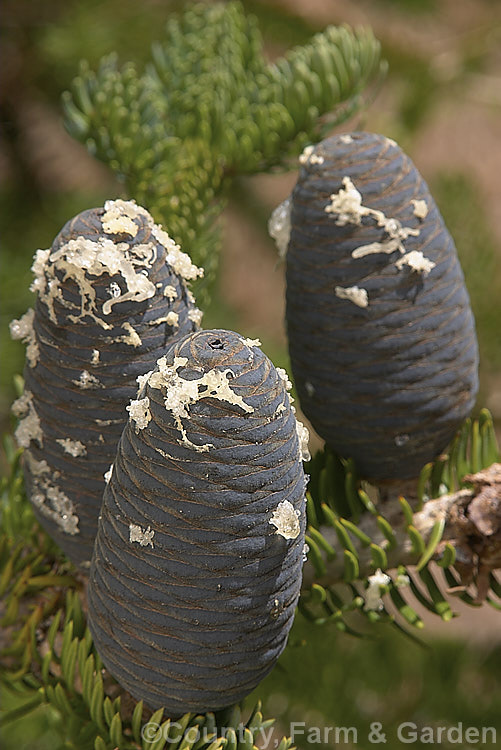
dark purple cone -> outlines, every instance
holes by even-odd
[[[90,564],[106,474],[115,456],[117,444],[127,418],[126,406],[137,390],[136,377],[151,369],[159,356],[171,342],[198,328],[199,315],[185,281],[199,272],[147,212],[132,202],[108,201],[104,207],[84,211],[65,225],[54,241],[51,250],[37,252],[33,268],[35,279],[32,289],[39,293],[35,309],[11,324],[12,336],[28,342],[24,394],[12,408],[21,420],[15,435],[25,448],[24,463],[27,492],[39,521],[75,564]]]
[[[304,156],[298,182],[292,194],[291,231],[287,254],[287,323],[292,370],[303,410],[321,437],[340,455],[354,458],[360,475],[373,479],[399,479],[416,477],[425,463],[434,459],[447,445],[472,408],[477,391],[478,354],[474,323],[463,276],[453,242],[423,178],[400,148],[386,137],[365,132],[329,137]]]
[[[107,668],[136,699],[143,699],[153,710],[164,706],[169,716],[220,709],[243,699],[271,669],[285,645],[299,595],[304,548],[305,512],[305,484],[296,422],[282,376],[258,347],[235,333],[217,330],[194,333],[176,343],[146,379],[129,408],[131,419],[123,431],[112,475],[104,496],[89,582],[89,625],[97,648]]]

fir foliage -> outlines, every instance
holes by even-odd
[[[338,629],[355,635],[359,635],[350,625],[346,614],[356,611],[364,615],[370,623],[387,622],[404,629],[423,628],[423,620],[411,604],[417,600],[425,609],[447,621],[455,616],[447,594],[452,592],[464,602],[473,606],[481,605],[462,583],[454,566],[456,549],[449,543],[437,557],[437,548],[444,532],[444,524],[437,520],[427,541],[413,525],[413,515],[423,507],[424,502],[467,486],[464,477],[490,466],[500,458],[491,415],[484,408],[477,419],[467,419],[447,450],[435,462],[424,465],[419,479],[417,505],[414,509],[402,495],[399,500],[404,521],[403,531],[409,542],[413,565],[388,557],[397,545],[397,536],[402,530],[384,516],[379,504],[372,501],[366,489],[357,478],[353,462],[338,457],[327,447],[314,456],[307,467],[310,475],[307,497],[308,521],[306,540],[317,580],[302,592],[300,610],[306,618],[318,624],[333,623]],[[396,567],[396,574],[380,587],[381,603],[378,609],[367,608],[366,592],[370,584],[369,575],[362,574],[358,548],[371,549],[371,574]],[[328,562],[339,557],[343,562],[342,587],[335,584],[321,585],[328,572]],[[501,584],[491,572],[488,603],[496,609],[500,609]],[[379,533],[377,542],[359,528],[365,514],[373,514]],[[333,529],[336,540],[334,544],[326,538],[326,529]]]
[[[213,225],[234,176],[282,167],[308,143],[315,141],[362,106],[368,88],[380,79],[386,67],[380,60],[380,45],[369,29],[329,28],[270,64],[265,57],[262,39],[255,18],[245,15],[239,2],[193,5],[179,18],[170,19],[163,41],[152,46],[152,61],[142,72],[131,62],[120,65],[114,54],[103,59],[96,73],[84,62],[71,90],[63,95],[67,130],[120,176],[128,195],[147,208],[197,264],[206,268],[205,282],[198,282],[197,294],[213,280],[217,264],[217,233]]]

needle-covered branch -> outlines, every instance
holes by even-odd
[[[455,554],[455,566],[465,587],[472,582],[476,581],[478,601],[486,598],[488,587],[489,572],[501,567],[501,464],[495,462],[489,468],[463,478],[471,486],[427,501],[420,510],[409,516],[409,507],[405,500],[392,499],[385,503],[381,510],[393,533],[393,541],[389,540],[383,529],[379,513],[365,513],[358,525],[359,536],[352,536],[352,542],[358,559],[360,579],[373,572],[373,550],[363,539],[363,534],[386,552],[388,569],[396,568],[400,565],[424,565],[432,559],[440,561],[453,550]],[[326,563],[326,572],[318,581],[322,586],[345,581],[345,567],[343,557],[338,556]],[[320,531],[328,543],[337,543],[337,537],[335,527],[321,526]],[[305,583],[313,581],[311,565],[305,573]],[[416,543],[418,535],[422,541]]]
[[[246,15],[240,2],[192,4],[180,17],[170,18],[163,39],[153,46],[151,63],[141,72],[133,62],[119,65],[115,55],[104,57],[96,73],[84,63],[70,90],[63,95],[67,130],[117,174],[130,194],[168,228],[175,241],[189,249],[194,261],[206,269],[204,285],[213,279],[217,263],[214,217],[219,211],[232,178],[240,174],[267,171],[297,156],[306,144],[319,139],[330,127],[343,121],[363,106],[367,91],[376,87],[386,69],[380,58],[380,45],[370,30],[330,26],[305,45],[296,47],[272,63],[267,60],[255,18]]]

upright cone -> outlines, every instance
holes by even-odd
[[[292,368],[302,409],[322,438],[340,455],[354,458],[360,475],[373,479],[396,479],[416,477],[425,463],[434,459],[446,446],[472,408],[477,391],[478,352],[473,318],[456,250],[428,188],[411,161],[392,140],[370,133],[336,135],[305,151],[297,184],[285,212],[276,212],[270,228],[287,252],[287,325]]]
[[[91,569],[88,595],[90,628],[100,656],[111,673],[137,699],[142,699],[153,709],[164,707],[169,716],[220,709],[243,699],[269,671],[285,646],[300,590],[305,526],[304,429],[295,419],[283,376],[254,343],[228,331],[217,330],[194,333],[177,342],[143,379],[137,396],[129,406],[130,419],[123,432],[112,474],[105,493]]]
[[[37,293],[36,307],[11,324],[11,335],[28,343],[24,394],[14,404],[13,411],[21,419],[15,435],[24,449],[24,464],[27,492],[38,519],[74,563],[89,566],[105,483],[127,415],[126,407],[137,388],[136,377],[151,369],[168,343],[198,328],[200,316],[185,282],[201,273],[145,210],[130,201],[108,201],[103,208],[85,210],[65,225],[49,250],[38,250],[32,270],[36,276],[31,289]]]

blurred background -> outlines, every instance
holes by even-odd
[[[368,129],[392,137],[408,152],[428,183],[457,245],[476,317],[481,356],[481,388],[478,404],[490,408],[499,429],[501,420],[501,2],[495,0],[252,0],[242,3],[248,12],[257,16],[271,59],[330,24],[370,25],[381,42],[390,72],[372,106],[344,125],[341,130]],[[0,428],[3,433],[13,427],[9,411],[14,395],[13,377],[23,369],[24,346],[9,339],[7,324],[33,304],[30,267],[35,250],[48,247],[63,224],[77,212],[123,194],[113,175],[64,132],[59,98],[77,72],[79,59],[86,58],[94,68],[101,56],[116,49],[121,60],[145,61],[169,14],[186,4],[167,0],[82,0],[3,0],[0,163],[1,273],[1,318]],[[400,747],[395,729],[404,720],[419,725],[496,726],[501,743],[501,616],[485,605],[478,611],[468,610],[452,623],[442,624],[428,618],[424,649],[385,627],[371,640],[359,641],[329,628],[313,630],[298,616],[286,654],[254,695],[264,698],[265,713],[277,716],[277,735],[289,732],[290,721],[305,721],[307,725],[358,727],[358,747],[372,746],[368,739],[370,722],[382,722],[387,747]],[[267,233],[267,221],[273,208],[288,195],[296,179],[295,172],[238,179],[222,219],[223,243],[217,293],[204,317],[204,327],[225,327],[262,340],[264,350],[278,365],[288,367],[284,321],[284,268]],[[9,729],[6,748],[58,748],[55,732],[59,718],[52,709]],[[329,747],[355,747],[354,743],[338,741],[332,732]],[[300,748],[312,747],[304,735],[295,737]]]

